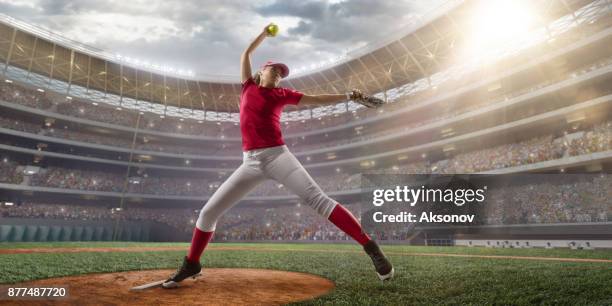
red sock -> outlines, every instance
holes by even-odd
[[[360,244],[363,245],[370,241],[372,239],[365,233],[364,233],[358,221],[353,214],[340,204],[338,203],[333,210],[328,219],[335,225],[343,231],[350,236]]]
[[[194,262],[199,262],[201,255],[212,237],[214,232],[206,232],[202,231],[196,227],[194,227],[192,240],[188,255],[187,256],[187,260]]]

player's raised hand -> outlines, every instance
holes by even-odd
[[[274,23],[270,23],[264,27],[261,33],[267,37],[272,37],[276,35],[276,32],[278,28]]]

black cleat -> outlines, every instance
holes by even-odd
[[[198,262],[194,263],[187,260],[187,256],[185,256],[181,267],[168,279],[162,284],[162,287],[167,289],[174,288],[178,287],[178,283],[182,281],[187,278],[192,277],[194,278],[200,274],[201,270],[201,264]]]
[[[371,258],[378,276],[381,281],[389,280],[393,277],[394,273],[394,269],[392,265],[374,240],[371,240],[363,246],[364,250]]]

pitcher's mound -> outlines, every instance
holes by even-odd
[[[181,287],[173,289],[153,288],[142,291],[129,291],[132,287],[155,281],[165,279],[176,270],[162,270],[134,271],[114,273],[81,275],[32,281],[18,284],[12,284],[11,287],[67,287],[69,298],[56,300],[10,300],[17,305],[46,305],[52,303],[56,305],[116,305],[120,304],[139,305],[213,305],[217,304],[248,305],[275,305],[311,299],[325,294],[332,290],[335,286],[332,281],[318,276],[302,273],[260,269],[223,269],[203,268],[202,275],[195,279],[187,279],[180,283]]]

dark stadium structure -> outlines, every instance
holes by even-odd
[[[368,109],[349,101],[326,107],[288,106],[281,119],[285,141],[326,193],[360,216],[364,207],[360,178],[362,173],[425,174],[539,174],[578,173],[591,175],[592,180],[556,186],[541,184],[544,189],[513,186],[518,197],[492,213],[486,224],[475,226],[407,226],[403,229],[372,233],[379,239],[390,243],[500,247],[612,248],[612,88],[612,3],[608,0],[546,0],[537,2],[538,22],[531,30],[542,35],[527,44],[509,46],[484,63],[475,64],[457,57],[456,50],[466,43],[464,31],[476,1],[451,1],[425,17],[418,24],[380,42],[352,52],[340,62],[289,77],[280,84],[309,94],[342,93],[354,86],[389,101],[382,109]],[[238,116],[240,81],[210,76],[186,77],[126,63],[112,54],[1,14],[0,25],[0,241],[64,241],[87,240],[188,241],[200,207],[243,160]],[[299,198],[271,180],[258,187],[221,219],[215,241],[341,241],[350,239],[302,205]],[[596,199],[572,194],[558,200],[538,195],[538,191],[562,195],[569,187],[599,195]]]

